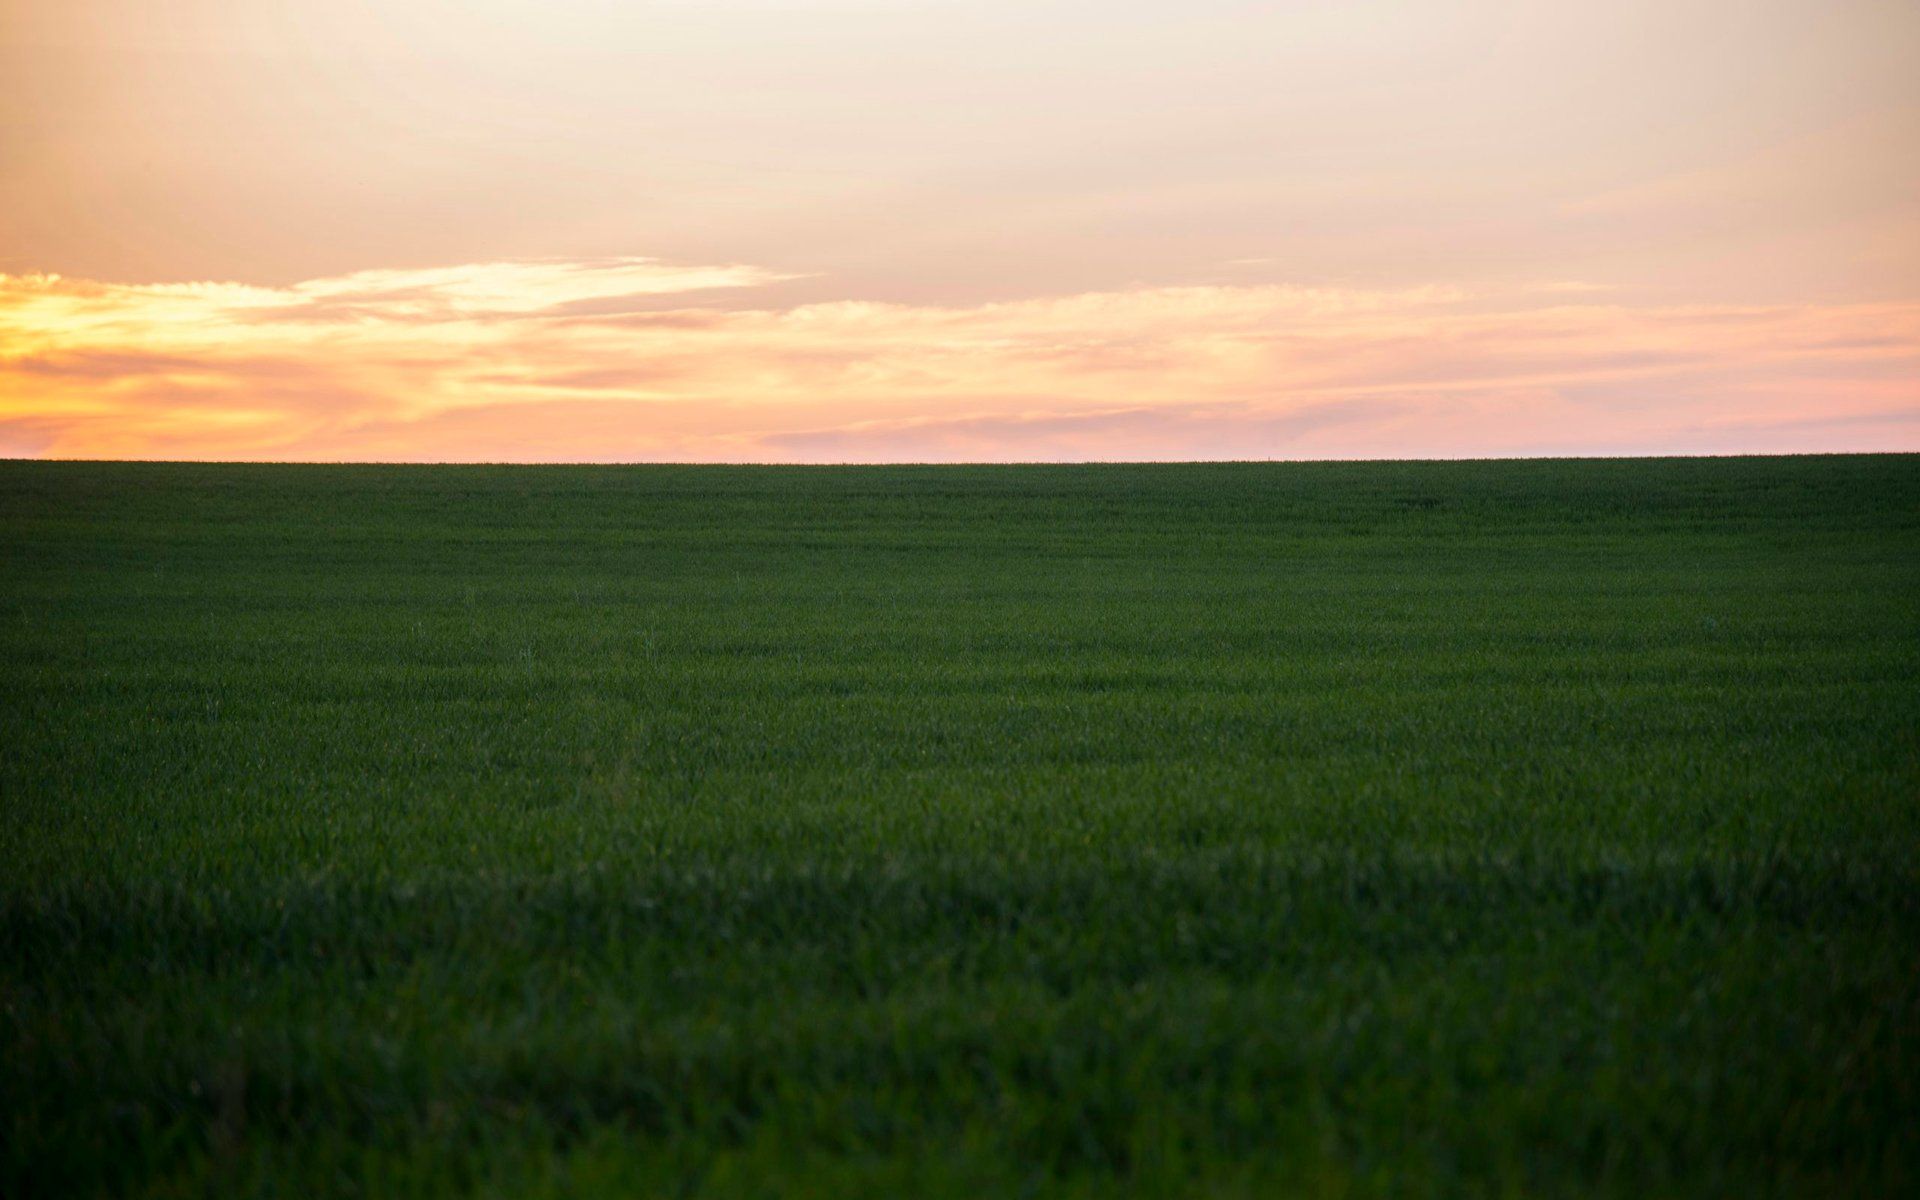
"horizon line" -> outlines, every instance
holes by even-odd
[[[1406,465],[1456,463],[1561,462],[1650,462],[1745,459],[1787,459],[1893,457],[1920,458],[1920,449],[1908,450],[1769,451],[1714,453],[1623,453],[1393,457],[1142,459],[923,460],[770,462],[749,460],[497,460],[463,459],[432,460],[332,459],[175,459],[0,456],[0,464],[55,464],[112,466],[389,467],[590,468],[841,469],[1083,467],[1306,465]]]

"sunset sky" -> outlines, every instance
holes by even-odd
[[[1908,0],[1624,0],[1616,3],[861,0],[0,0],[0,455],[107,458],[612,461],[850,461],[1282,458],[1920,450],[1920,5]]]

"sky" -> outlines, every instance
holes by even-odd
[[[1269,0],[0,0],[0,456],[334,461],[1021,461],[1920,451],[1920,5],[1907,0],[1539,0]]]

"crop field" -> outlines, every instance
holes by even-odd
[[[926,468],[380,467],[0,463],[0,1195],[995,1196],[1914,1195],[1920,1169],[1920,457]]]

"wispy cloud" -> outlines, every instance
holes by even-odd
[[[752,291],[784,277],[752,266],[687,267],[624,257],[366,271],[274,288],[232,283],[128,285],[46,276],[0,276],[0,452],[59,456],[302,459],[797,460],[1402,456],[1599,451],[1920,448],[1920,303],[1645,307],[1601,302],[1606,293],[1553,281],[1494,292],[1441,288],[1357,289],[1244,286],[1140,288],[966,306],[838,302],[754,307]]]

